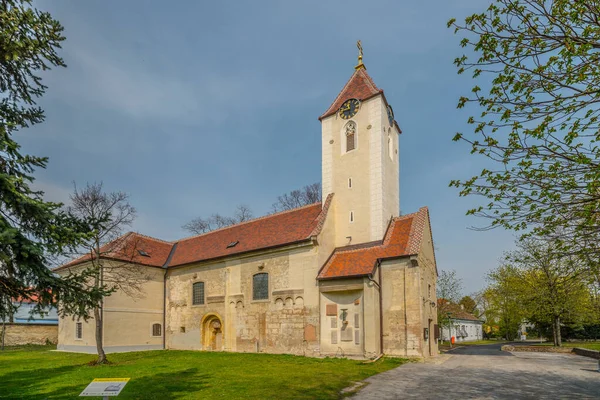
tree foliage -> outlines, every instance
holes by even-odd
[[[596,0],[495,0],[485,11],[468,17],[462,24],[453,19],[448,22],[462,38],[460,45],[469,51],[455,60],[459,75],[469,71],[476,82],[469,95],[459,98],[458,107],[462,108],[471,103],[478,105],[480,111],[467,119],[474,129],[472,134],[457,133],[453,140],[469,142],[472,154],[482,155],[495,162],[494,166],[469,179],[452,181],[450,185],[461,189],[460,196],[476,194],[487,198],[488,203],[467,212],[491,218],[490,227],[498,226],[556,239],[561,251],[597,257],[600,214],[600,145],[600,107],[600,3]]]
[[[233,216],[226,216],[216,213],[207,218],[200,217],[196,218],[181,227],[194,234],[200,234],[208,232],[247,221],[253,218],[253,214],[249,207],[245,205],[238,205]]]
[[[478,314],[477,309],[477,304],[475,300],[470,296],[466,295],[468,296],[463,296],[458,303],[467,312],[476,315]]]
[[[44,121],[44,112],[35,103],[46,91],[39,72],[66,65],[56,52],[64,38],[62,26],[47,13],[32,8],[30,1],[2,0],[0,4],[0,278],[0,319],[7,319],[14,311],[12,300],[33,300],[36,304],[36,312],[40,313],[59,302],[59,315],[72,314],[87,318],[87,311],[97,303],[104,293],[101,287],[84,290],[82,285],[89,277],[89,273],[85,271],[59,278],[48,269],[49,258],[62,255],[67,251],[74,249],[86,233],[85,226],[61,209],[61,204],[43,201],[43,193],[32,189],[33,173],[36,168],[45,168],[48,160],[44,157],[23,154],[15,136],[20,130]]]
[[[462,280],[457,275],[456,270],[445,271],[447,270],[442,270],[438,276],[436,285],[437,305],[437,310],[438,324],[443,327],[449,327],[451,322],[451,313],[453,304],[457,304],[460,300],[462,296],[463,287]]]
[[[485,319],[488,326],[494,331],[496,326],[498,328],[497,333],[508,340],[513,340],[519,337],[519,331],[525,317],[525,312],[521,299],[523,283],[520,278],[519,273],[515,267],[511,265],[503,265],[488,274],[489,285],[484,292],[484,297],[486,301]]]
[[[273,213],[292,209],[316,203],[322,201],[321,184],[318,182],[308,185],[307,185],[300,189],[293,190],[288,193],[278,196],[277,201],[272,206]]]
[[[250,220],[254,218],[253,213],[248,206],[243,204],[237,206],[233,216],[224,216],[218,213],[213,214],[209,217],[198,217],[183,225],[182,228],[194,234],[201,234]],[[291,191],[278,197],[277,201],[272,206],[272,212],[279,212],[293,209],[307,205],[313,204],[321,201],[321,184],[317,182],[299,189]]]
[[[558,257],[552,248],[553,242],[544,243],[539,241],[525,240],[518,243],[517,250],[507,253],[504,265],[489,274],[490,282],[488,293],[492,299],[490,311],[495,311],[504,334],[509,338],[525,320],[540,327],[550,326],[555,346],[560,346],[562,342],[561,335],[561,327],[567,325],[572,327],[581,326],[587,322],[593,322],[593,292],[590,285],[589,270],[578,257],[567,255]]]

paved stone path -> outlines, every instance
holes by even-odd
[[[441,356],[436,360],[429,362],[408,364],[367,379],[368,385],[355,395],[352,399],[434,399],[438,400],[471,399],[600,399],[600,374],[597,360],[569,354],[516,352],[510,353],[500,351],[500,345],[488,345],[465,347]]]

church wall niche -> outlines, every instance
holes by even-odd
[[[345,355],[357,355],[361,356],[364,354],[362,322],[363,317],[364,293],[362,279],[358,280],[347,279],[322,283],[321,292],[321,335],[324,339],[321,343],[321,353],[326,354],[337,354],[341,352]],[[358,342],[354,339],[358,338]]]

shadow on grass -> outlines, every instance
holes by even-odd
[[[57,376],[67,373],[71,373],[78,368],[83,367],[83,365],[71,365],[54,368],[48,368],[32,369],[24,371],[22,370],[3,374],[0,378],[0,398],[12,399],[21,398],[30,398],[29,393],[35,393],[45,386],[49,380],[56,379]]]
[[[167,373],[160,373],[131,379],[119,396],[119,399],[157,399],[164,400],[177,399],[194,392],[201,397],[202,391],[211,387],[207,382],[211,376],[210,374],[198,374],[198,368],[191,368],[186,370]],[[30,371],[36,374],[19,372],[4,375],[0,387],[0,398],[13,399],[23,398],[30,399],[71,399],[77,397],[89,383],[57,387],[53,390],[41,393],[50,379],[57,379],[62,374],[70,372],[84,366],[79,365]],[[44,371],[47,379],[39,377]]]

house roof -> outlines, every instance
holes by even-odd
[[[291,210],[273,214],[174,242],[169,242],[136,233],[131,232],[102,247],[101,252],[103,258],[157,267],[172,267],[254,251],[286,245],[310,239],[319,234],[323,226],[333,195],[329,194],[322,206],[320,202]],[[90,260],[90,254],[78,258],[56,269],[57,270],[77,265]]]
[[[419,254],[424,232],[429,216],[427,207],[423,207],[417,212],[392,219],[383,241],[375,242],[359,245],[336,248],[318,274],[318,279],[323,280],[368,275],[373,273],[379,261],[394,258]]]
[[[456,319],[474,321],[479,322],[483,322],[479,318],[461,308],[459,304],[452,303],[447,300],[443,298],[438,298],[438,306],[441,306],[443,303],[444,311],[450,314],[450,319]]]
[[[333,102],[329,107],[318,119],[321,120],[336,113],[344,102],[349,99],[354,98],[363,101],[380,94],[384,97],[385,104],[388,104],[383,90],[378,88],[366,70],[366,68],[357,68]],[[401,131],[396,121],[393,122],[400,133]]]

